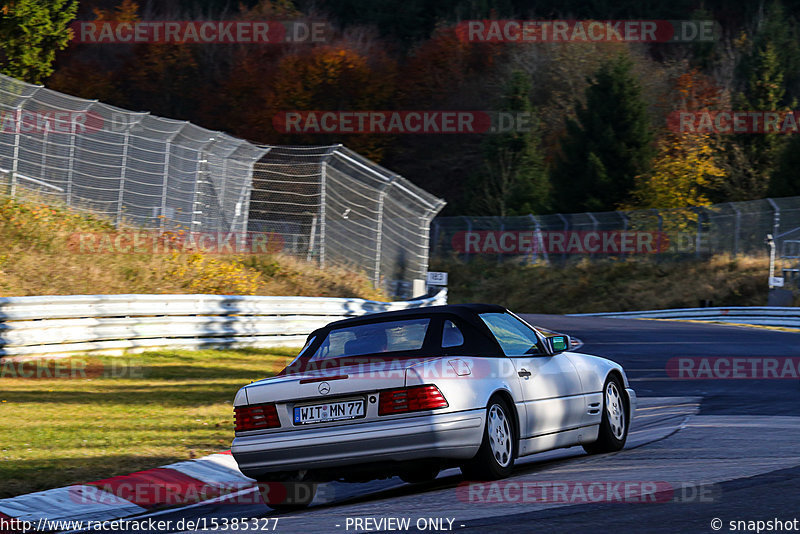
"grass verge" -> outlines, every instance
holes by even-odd
[[[314,264],[277,253],[245,255],[171,251],[164,247],[157,247],[158,253],[127,253],[120,247],[82,246],[83,238],[88,236],[105,243],[118,243],[120,238],[129,238],[136,229],[127,227],[118,232],[110,222],[91,214],[57,206],[0,196],[0,296],[89,294],[153,293],[157,294],[200,293],[235,295],[288,295],[334,297],[354,297],[386,301],[386,296],[372,286],[371,280],[356,269],[341,267],[317,268]],[[168,232],[158,237],[158,243],[163,245],[180,237],[181,232],[173,233]]]
[[[229,449],[233,434],[232,401],[236,391],[248,382],[275,374],[297,353],[296,349],[249,349],[243,350],[160,351],[122,357],[79,357],[24,362],[0,361],[0,498],[129,473]]]
[[[531,313],[584,313],[698,307],[701,301],[708,300],[715,306],[764,306],[767,301],[768,258],[720,256],[705,260],[657,263],[632,261],[587,261],[563,267],[536,265],[501,264],[477,259],[467,264],[454,261],[432,262],[431,270],[449,272],[448,300],[452,303],[487,302],[504,305],[515,311]]]

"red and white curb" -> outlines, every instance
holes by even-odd
[[[43,521],[73,520],[96,521],[112,520],[148,512],[157,509],[191,504],[254,487],[256,482],[242,474],[231,454],[227,451],[188,461],[179,462],[156,468],[88,483],[52,489],[0,500],[0,520],[27,521],[35,526]]]

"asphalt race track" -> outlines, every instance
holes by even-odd
[[[615,454],[588,456],[578,446],[520,459],[514,476],[496,486],[484,486],[485,493],[471,493],[457,470],[444,471],[434,483],[413,486],[396,479],[365,484],[325,484],[311,508],[300,513],[276,514],[262,505],[226,504],[201,505],[157,514],[160,519],[171,519],[279,517],[276,532],[358,532],[395,530],[396,524],[376,521],[389,518],[409,518],[412,532],[436,519],[440,531],[489,532],[723,532],[748,531],[730,521],[800,520],[800,380],[793,378],[774,379],[724,378],[683,380],[669,376],[664,367],[675,357],[721,357],[753,360],[767,358],[800,357],[800,334],[752,328],[659,321],[528,315],[530,322],[578,337],[585,343],[580,351],[606,357],[623,364],[641,402],[625,450]],[[622,502],[608,492],[606,498],[588,498],[583,494],[588,487],[617,488],[620,483],[660,489],[639,503],[635,496]],[[526,484],[530,487],[567,487],[557,498],[519,497]],[[355,524],[354,518],[372,518],[372,523]],[[231,528],[214,532],[242,532]],[[765,522],[761,530],[769,533]]]

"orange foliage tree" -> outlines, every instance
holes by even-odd
[[[283,134],[274,128],[273,120],[279,113],[289,111],[357,111],[390,109],[396,82],[396,63],[380,50],[363,53],[343,42],[338,44],[291,50],[280,58],[269,70],[269,78],[262,78],[265,68],[246,58],[234,68],[231,80],[234,95],[253,99],[239,114],[239,124],[233,126],[239,135],[259,141],[294,144],[322,144],[340,142],[372,159],[380,160],[388,140],[383,134]]]
[[[718,164],[719,144],[714,136],[702,133],[684,132],[667,129],[657,143],[658,150],[649,173],[637,177],[633,194],[634,204],[623,207],[632,208],[651,208],[668,209],[710,205],[709,193],[718,187],[726,172]],[[724,99],[723,91],[695,68],[678,76],[674,85],[674,110],[679,111],[706,111],[718,108]]]

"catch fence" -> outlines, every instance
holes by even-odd
[[[548,262],[555,263],[584,259],[594,260],[673,259],[700,258],[718,254],[765,256],[768,252],[766,240],[768,234],[774,237],[778,258],[791,261],[800,257],[800,196],[740,202],[734,202],[686,209],[622,211],[594,213],[534,215],[511,217],[437,217],[432,224],[432,259],[459,259],[466,262],[478,257],[499,262],[513,261],[524,263]]]
[[[271,251],[281,252],[317,262],[322,267],[333,264],[344,265],[367,274],[375,285],[398,297],[411,297],[413,281],[424,279],[427,272],[430,222],[445,203],[393,173],[341,145],[317,147],[261,146],[184,121],[156,117],[144,112],[133,112],[92,100],[78,98],[0,75],[0,190],[12,196],[25,196],[47,203],[57,203],[95,213],[118,225],[156,231],[183,231],[189,233],[233,233],[247,240],[246,234],[267,233]]]

